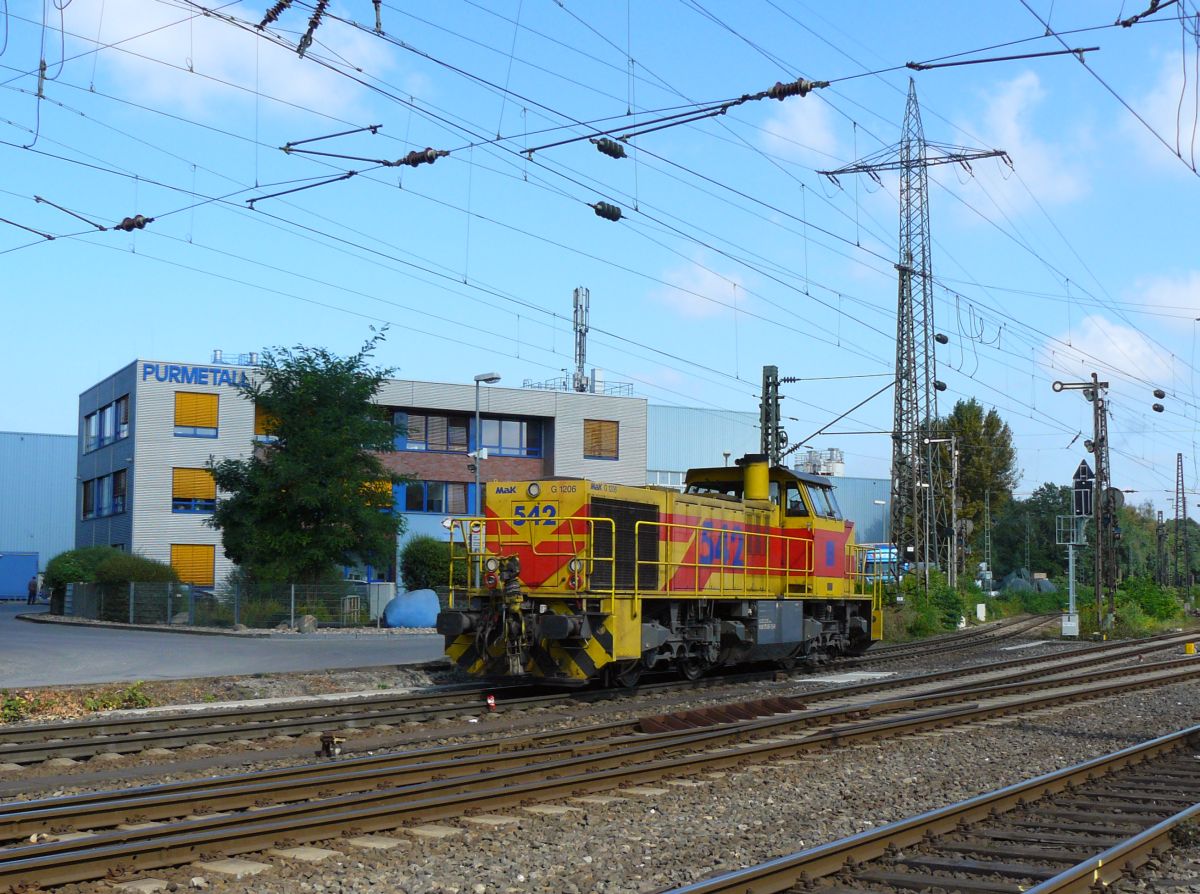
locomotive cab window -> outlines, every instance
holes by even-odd
[[[835,502],[832,497],[832,490],[827,487],[812,487],[809,491],[812,496],[817,515],[826,518],[839,519],[840,515]]]
[[[803,494],[802,489],[797,482],[788,482],[786,486],[785,497],[785,512],[788,517],[807,517],[809,513]]]

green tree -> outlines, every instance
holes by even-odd
[[[993,533],[993,553],[997,579],[1022,567],[1032,572],[1044,572],[1052,578],[1065,573],[1067,562],[1066,547],[1056,544],[1056,516],[1070,514],[1072,510],[1072,492],[1070,487],[1045,482],[1025,500],[1012,500],[997,518],[994,514]],[[1084,558],[1077,553],[1077,562]],[[1028,545],[1028,564],[1026,559]]]
[[[939,421],[942,438],[953,434],[959,454],[959,470],[957,492],[959,503],[958,518],[971,521],[972,533],[969,542],[981,543],[985,501],[990,498],[990,506],[994,517],[1003,511],[1020,476],[1016,463],[1016,454],[1010,429],[994,408],[986,411],[975,398],[959,400],[948,415]],[[949,445],[940,445],[943,452],[942,464],[948,475],[951,468]]]
[[[220,501],[209,524],[221,530],[225,554],[253,579],[265,581],[319,582],[330,577],[336,565],[361,563],[386,568],[394,561],[396,537],[403,528],[403,518],[392,511],[392,485],[402,479],[385,469],[377,454],[393,449],[394,428],[384,409],[372,401],[391,370],[371,367],[370,360],[384,336],[381,331],[368,340],[358,352],[344,359],[318,347],[275,348],[264,352],[257,377],[241,389],[243,398],[254,402],[260,419],[265,419],[270,439],[256,444],[250,457],[209,462],[218,488],[228,495]]]

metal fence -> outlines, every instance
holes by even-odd
[[[395,584],[346,581],[330,585],[264,584],[248,587],[239,584],[213,589],[170,583],[133,583],[117,586],[78,583],[69,585],[64,614],[80,618],[137,624],[182,625],[229,628],[238,625],[256,629],[297,628],[312,625],[319,627],[346,627],[373,626],[380,623],[384,607],[395,593]]]

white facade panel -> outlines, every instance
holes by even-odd
[[[220,532],[206,524],[210,514],[172,512],[173,468],[205,468],[210,458],[245,458],[253,450],[254,404],[243,397],[232,382],[216,385],[197,381],[158,381],[163,369],[185,365],[139,360],[136,389],[137,433],[134,460],[136,484],[133,503],[133,550],[159,561],[170,563],[170,544],[214,545],[215,549],[215,581],[219,585],[233,569],[233,565],[223,554]],[[177,436],[174,432],[175,394],[181,392],[218,394],[218,436],[214,438]],[[187,365],[188,369],[214,369],[228,372],[234,382],[250,371],[237,367]],[[147,374],[147,366],[155,369]]]
[[[571,392],[550,392],[556,396],[554,459],[554,475],[585,478],[616,484],[639,485],[646,484],[646,403],[643,399],[604,396]],[[618,458],[614,460],[585,458],[583,454],[584,419],[616,421],[618,425]]]

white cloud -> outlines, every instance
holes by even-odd
[[[739,307],[744,306],[747,297],[742,288],[742,282],[738,277],[723,275],[705,267],[696,262],[668,270],[661,277],[671,284],[652,291],[650,297],[655,301],[677,312],[679,316],[691,319],[709,319],[722,315],[731,315],[736,301]]]
[[[1139,280],[1132,290],[1140,301],[1148,305],[1164,306],[1169,309],[1178,309],[1193,317],[1200,315],[1200,269],[1179,274],[1149,277]]]
[[[1043,345],[1039,364],[1055,377],[1063,375],[1082,376],[1097,368],[1118,369],[1156,383],[1171,383],[1173,374],[1171,358],[1139,331],[1097,315],[1086,317],[1068,332],[1059,333],[1057,342],[1048,342]]]
[[[1170,148],[1165,146],[1138,121],[1122,109],[1121,127],[1131,138],[1146,162],[1158,168],[1176,169],[1185,174],[1177,158],[1172,157],[1176,148],[1189,163],[1192,157],[1193,126],[1195,122],[1196,94],[1198,87],[1190,71],[1186,83],[1181,66],[1182,56],[1174,52],[1163,59],[1152,86],[1141,96],[1131,101],[1131,105],[1164,139]],[[1200,160],[1200,137],[1194,147],[1196,158]]]
[[[1027,70],[983,95],[983,110],[979,120],[962,125],[965,131],[979,135],[986,145],[972,148],[1001,149],[1007,152],[1020,179],[1043,205],[1068,203],[1084,196],[1090,189],[1078,159],[1086,156],[1087,136],[1077,130],[1067,141],[1051,142],[1038,137],[1033,119],[1038,108],[1048,96],[1037,74]],[[1025,189],[1001,161],[987,160],[973,164],[973,176],[1008,214],[1016,214],[1031,208],[1034,202]],[[1054,122],[1059,133],[1064,131],[1065,124],[1061,120]],[[950,168],[934,169],[940,173]]]
[[[115,79],[124,94],[139,102],[162,103],[191,116],[224,117],[232,103],[249,102],[256,90],[295,105],[348,119],[357,113],[356,97],[363,94],[351,81],[327,69],[311,58],[301,60],[295,51],[275,45],[220,18],[201,15],[189,17],[187,9],[163,4],[118,2],[109,4],[77,3],[68,8],[67,30],[115,47],[101,51],[95,81],[98,88],[107,89],[106,78]],[[310,55],[347,62],[379,76],[386,76],[392,57],[380,40],[327,18],[317,30]],[[278,24],[293,41],[307,28],[307,20],[299,9],[285,12]],[[245,5],[229,11],[240,18],[257,20],[264,10]],[[263,103],[264,111],[280,113],[280,105]]]
[[[780,108],[761,125],[764,131],[762,142],[765,149],[774,154],[818,168],[826,168],[839,165],[839,145],[830,108],[819,96],[811,94],[805,98],[795,97],[785,100]]]

